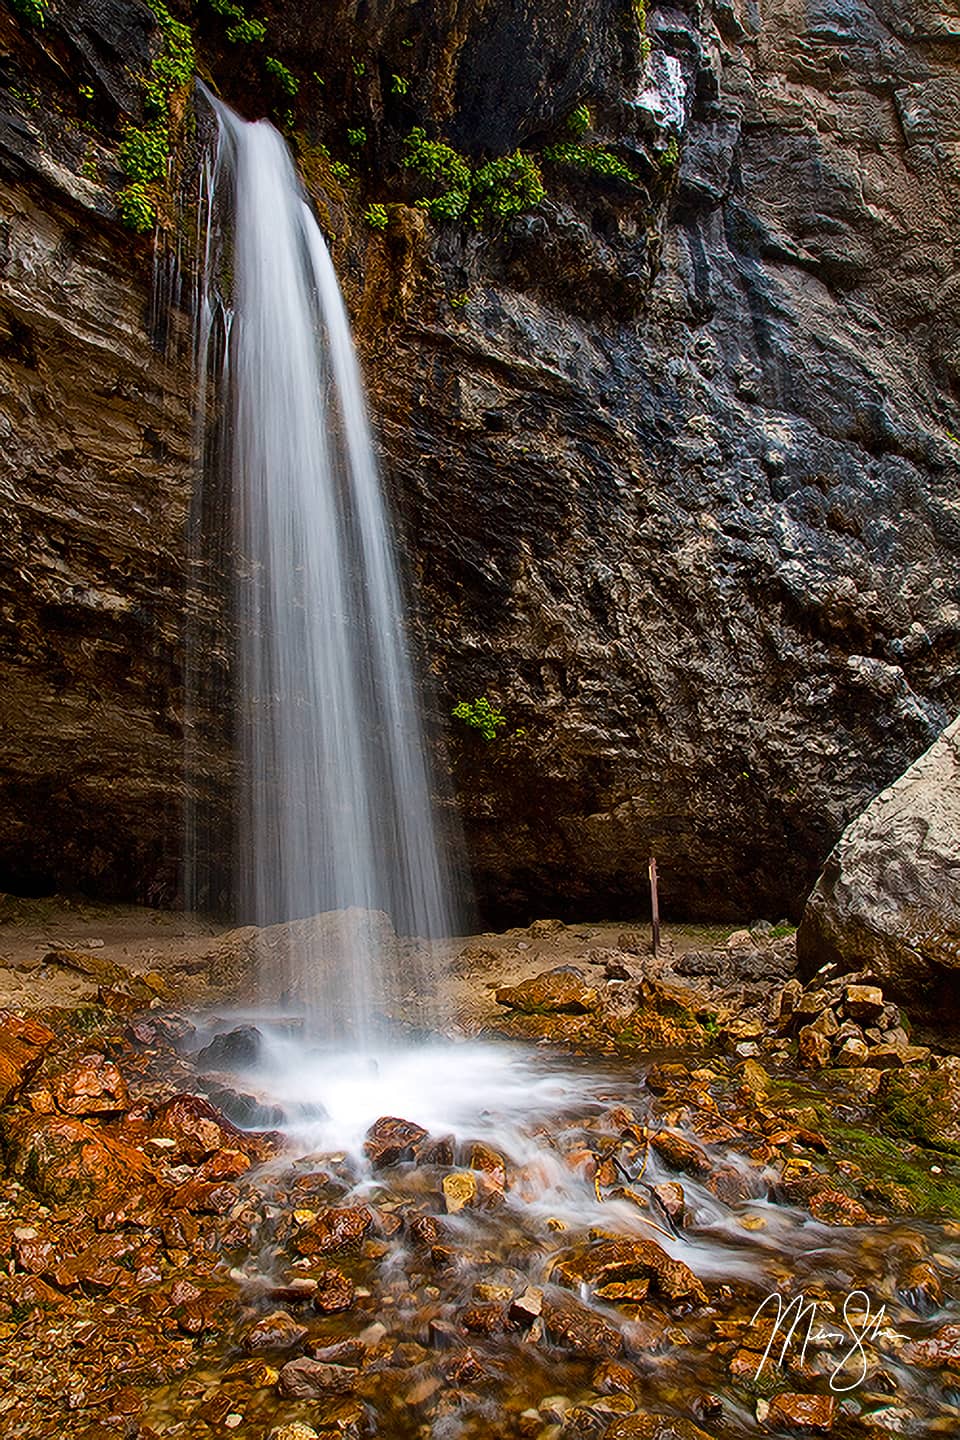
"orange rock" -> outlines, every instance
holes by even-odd
[[[17,1096],[39,1067],[46,1049],[55,1038],[53,1031],[32,1017],[21,1017],[6,1011],[0,1011],[0,1106],[6,1105]]]
[[[301,1255],[329,1255],[355,1253],[359,1250],[372,1224],[373,1217],[369,1209],[360,1206],[342,1208],[330,1207],[320,1212],[312,1222],[296,1234],[293,1241],[294,1247]]]
[[[471,1148],[470,1163],[470,1168],[474,1170],[484,1172],[496,1189],[503,1193],[507,1187],[507,1179],[506,1164],[504,1157],[483,1142],[475,1142]]]
[[[567,1252],[557,1261],[552,1278],[574,1289],[583,1283],[599,1288],[613,1284],[623,1284],[635,1279],[647,1279],[666,1300],[706,1303],[707,1295],[701,1283],[692,1270],[681,1261],[671,1258],[653,1239],[622,1239],[600,1241],[582,1249]]]
[[[794,1392],[781,1392],[773,1397],[765,1423],[770,1429],[805,1430],[827,1432],[833,1427],[836,1411],[836,1398],[830,1394],[802,1394]]]
[[[65,1114],[81,1117],[95,1115],[119,1114],[129,1108],[129,1099],[126,1084],[117,1066],[100,1053],[87,1054],[53,1081],[53,1093],[58,1108]]]
[[[22,1114],[8,1121],[4,1127],[8,1166],[13,1175],[44,1200],[58,1202],[94,1196],[100,1200],[153,1178],[151,1168],[143,1154],[129,1145],[106,1137],[83,1121],[64,1116]]]
[[[364,1145],[364,1151],[375,1170],[389,1167],[405,1161],[413,1161],[416,1157],[418,1148],[427,1138],[428,1133],[425,1128],[417,1124],[398,1117],[384,1116],[375,1121],[367,1133]]]
[[[946,1368],[960,1364],[960,1324],[948,1324],[941,1327],[931,1336],[925,1339],[908,1343],[901,1354],[907,1363],[930,1369]]]
[[[712,1163],[704,1150],[699,1146],[683,1137],[667,1131],[660,1131],[650,1136],[650,1146],[674,1169],[698,1175],[704,1175],[710,1172]]]
[[[496,1002],[508,1008],[531,1014],[561,1013],[574,1014],[588,1013],[597,1009],[599,1002],[597,994],[578,973],[563,968],[544,972],[513,987],[499,987],[496,992]]]
[[[816,1193],[809,1202],[809,1208],[814,1218],[825,1224],[847,1226],[858,1226],[872,1223],[870,1215],[860,1203],[844,1193],[833,1188]]]

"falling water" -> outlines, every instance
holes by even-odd
[[[431,801],[433,782],[408,650],[390,517],[383,496],[349,322],[331,259],[282,137],[268,122],[248,123],[210,96],[219,126],[217,153],[209,174],[211,228],[201,326],[201,370],[217,354],[220,421],[216,461],[207,463],[205,484],[226,490],[234,573],[232,597],[237,742],[240,766],[235,825],[234,904],[241,918],[262,926],[325,914],[327,919],[284,928],[285,986],[342,1038],[345,1024],[361,1040],[376,1005],[430,985],[418,968],[431,947],[394,938],[448,936],[453,930],[448,878]]]

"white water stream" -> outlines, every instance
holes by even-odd
[[[399,935],[436,938],[454,932],[448,868],[434,818],[434,784],[406,637],[401,585],[394,553],[394,526],[383,495],[350,326],[331,259],[282,137],[267,121],[248,123],[208,94],[219,124],[219,143],[209,175],[207,266],[201,313],[201,381],[216,335],[222,352],[216,473],[204,485],[229,490],[236,723],[240,773],[236,811],[234,902],[240,918],[261,926],[354,907],[359,919],[325,928],[337,941],[325,948],[318,931],[307,941],[291,933],[286,961],[285,989],[310,1011],[316,1027],[362,1039],[376,1003],[412,988],[429,993],[428,946],[400,957],[387,924],[366,922],[370,912],[384,912]]]

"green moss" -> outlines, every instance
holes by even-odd
[[[477,224],[485,219],[504,220],[536,207],[545,197],[541,173],[534,157],[519,151],[494,159],[476,168],[462,155],[444,142],[429,140],[423,128],[415,128],[405,139],[402,160],[404,166],[439,188],[440,194],[422,197],[418,202],[437,222],[461,220],[470,214]]]
[[[944,1069],[919,1076],[914,1075],[908,1070],[889,1076],[883,1094],[882,1105],[890,1125],[899,1133],[935,1149],[960,1152],[960,1143],[944,1140],[944,1119],[952,1120],[956,1112],[956,1098],[952,1092],[952,1080],[950,1072]]]
[[[266,28],[265,23],[257,19],[246,17],[226,28],[226,37],[229,42],[235,44],[253,44],[262,43],[266,37]]]
[[[248,16],[245,8],[234,0],[205,0],[210,8],[220,17],[230,22],[226,30],[226,38],[230,43],[241,44],[262,43],[266,36],[266,25],[262,20]]]
[[[169,153],[169,136],[165,127],[158,125],[147,129],[130,126],[126,129],[119,150],[120,166],[132,181],[144,184],[165,180]]]
[[[581,137],[592,128],[592,114],[586,104],[581,104],[574,109],[567,118],[565,129],[577,138]]]
[[[46,22],[48,5],[46,0],[11,0],[12,8],[27,22],[42,29]]]
[[[884,1187],[897,1186],[909,1193],[911,1210],[919,1216],[932,1219],[945,1216],[953,1218],[960,1213],[960,1164],[956,1156],[931,1147],[905,1144],[903,1140],[881,1134],[875,1129],[868,1130],[837,1119],[834,1105],[818,1103],[817,1110],[821,1129],[835,1150],[858,1164],[864,1172],[866,1185],[883,1193]],[[931,1173],[931,1166],[936,1166],[939,1173]]]
[[[358,148],[366,144],[368,136],[365,127],[352,127],[347,129],[346,134],[347,141],[350,146],[354,148]]]
[[[147,233],[153,229],[156,219],[156,209],[146,186],[141,183],[133,183],[124,187],[118,194],[118,208],[121,221],[126,228],[137,233]]]
[[[370,203],[363,212],[364,222],[373,229],[379,231],[385,230],[389,222],[389,215],[385,205],[377,203]]]
[[[624,162],[609,150],[599,146],[582,146],[569,141],[546,148],[543,158],[552,164],[571,168],[634,187],[640,184],[639,176]]]
[[[330,171],[341,184],[348,184],[356,180],[356,175],[349,165],[344,162],[338,161],[330,161]]]
[[[680,155],[679,143],[675,137],[671,137],[666,147],[659,157],[659,164],[662,170],[667,171],[671,171],[675,169],[679,163]]]
[[[265,71],[283,93],[291,97],[295,97],[299,90],[299,80],[283,63],[274,57],[266,56],[263,63]]]
[[[409,92],[410,84],[409,80],[394,73],[390,79],[390,90],[393,95],[404,96]]]
[[[491,741],[496,739],[498,730],[507,724],[505,715],[485,697],[481,696],[471,701],[460,701],[452,710],[452,716],[472,728],[479,730],[486,740]]]
[[[443,185],[446,190],[470,190],[471,168],[467,161],[454,149],[442,142],[429,140],[424,129],[417,127],[404,140],[402,164],[422,177]]]
[[[451,190],[423,202],[423,207],[434,221],[438,223],[457,221],[463,217],[469,209],[471,197],[469,190]]]
[[[475,200],[483,211],[498,219],[506,219],[536,208],[546,197],[540,170],[532,156],[518,151],[488,162],[473,174],[472,189]]]

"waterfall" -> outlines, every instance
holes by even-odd
[[[422,970],[430,939],[454,933],[451,887],[432,802],[435,788],[405,630],[402,590],[350,326],[331,258],[281,135],[266,121],[248,123],[208,94],[220,128],[205,201],[211,224],[201,308],[200,371],[217,388],[217,440],[206,444],[205,501],[194,505],[195,523],[209,524],[211,491],[219,492],[227,544],[206,543],[207,553],[229,556],[235,745],[238,753],[232,890],[237,915],[261,927],[325,914],[321,921],[284,926],[284,986],[340,1038],[348,1032],[363,1040],[374,1008],[431,985]]]

